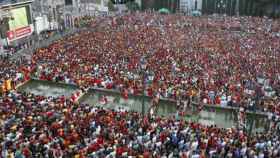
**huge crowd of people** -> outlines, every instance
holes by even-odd
[[[76,84],[82,87],[95,87],[112,88],[122,91],[126,90],[130,93],[137,95],[144,89],[147,95],[151,96],[156,94],[161,97],[175,99],[193,97],[204,103],[237,106],[245,106],[249,109],[254,110],[269,111],[279,114],[279,98],[280,74],[278,66],[280,61],[279,55],[280,45],[279,22],[264,18],[247,17],[243,18],[225,17],[204,17],[196,18],[183,16],[150,14],[127,15],[108,19],[103,26],[95,31],[85,31],[70,37],[58,41],[46,48],[38,50],[33,56],[32,63],[37,68],[36,75],[39,79],[57,81]]]
[[[96,158],[127,158],[131,157],[148,158],[168,158],[178,157],[185,158],[220,158],[224,157],[231,158],[276,158],[280,156],[279,139],[279,135],[273,130],[263,133],[258,133],[253,136],[248,135],[242,131],[234,129],[224,129],[213,126],[203,126],[197,123],[188,122],[172,118],[163,118],[159,117],[151,118],[146,116],[142,117],[139,113],[98,108],[88,105],[74,103],[62,96],[58,98],[38,96],[17,92],[13,92],[4,96],[0,101],[0,140],[1,144],[0,149],[3,158],[29,158],[33,157],[58,158],[81,158],[85,157]]]
[[[280,47],[280,25],[279,21],[266,18],[252,17],[192,17],[177,15],[163,15],[152,13],[136,13],[127,15],[102,19],[102,26],[93,22],[94,29],[83,31],[57,41],[45,48],[38,49],[32,56],[30,62],[24,59],[13,61],[4,58],[0,58],[0,77],[3,96],[0,97],[0,149],[2,157],[15,157],[19,158],[38,157],[94,157],[198,157],[224,157],[251,158],[280,157],[279,138],[279,132],[273,128],[266,132],[249,135],[244,131],[233,128],[229,129],[224,129],[213,126],[204,126],[199,124],[171,118],[149,117],[142,117],[140,113],[96,108],[89,105],[74,103],[63,96],[58,98],[38,96],[14,91],[17,84],[29,80],[31,76],[44,80],[74,84],[82,88],[99,87],[118,90],[122,93],[140,94],[143,90],[149,96],[179,100],[193,100],[197,102],[225,106],[240,107],[254,111],[262,111],[272,114],[277,122],[280,112]]]

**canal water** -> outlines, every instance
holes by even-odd
[[[19,91],[23,91],[28,93],[32,93],[36,95],[46,96],[49,97],[49,96],[58,97],[63,95],[67,97],[70,97],[73,92],[78,89],[76,86],[69,85],[57,83],[52,82],[48,81],[43,81],[33,80],[28,81],[28,82],[21,86],[17,89]]]
[[[121,110],[126,110],[131,111],[142,112],[142,97],[133,97],[131,96],[127,99],[125,99],[119,95],[119,93],[111,91],[94,90],[92,89],[87,92],[79,101],[81,103],[87,104],[99,107],[102,107],[110,109]],[[150,103],[150,99],[148,98],[144,98],[144,110],[147,114]],[[104,103],[102,100],[105,96],[107,100],[107,103]]]
[[[96,89],[91,89],[78,101],[81,103],[88,104],[94,106],[102,107],[112,109],[119,110],[119,109],[131,111],[142,112],[142,96],[131,96],[127,99],[122,98],[118,92],[112,91]],[[237,125],[237,112],[230,109],[226,109],[218,107],[204,107],[199,113],[195,105],[187,111],[187,115],[183,119],[201,123],[205,125],[215,125],[222,128],[228,128],[233,127]],[[63,95],[69,97],[77,88],[76,86],[56,83],[45,81],[32,80],[20,87],[18,90],[32,93],[38,95],[50,96],[57,97]],[[264,131],[265,127],[268,123],[266,118],[263,115],[247,114],[249,119],[248,118],[247,125],[248,129],[255,132],[260,131],[258,132]],[[175,102],[166,100],[161,100],[157,109],[156,112],[157,115],[167,117],[178,117]],[[145,113],[147,113],[151,103],[151,99],[148,97],[144,97],[144,109]],[[106,97],[107,101],[106,103],[101,99]]]

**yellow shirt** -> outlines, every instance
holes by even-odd
[[[6,80],[6,87],[7,91],[11,90],[12,89],[11,84],[11,80],[9,79],[10,80]]]
[[[1,86],[2,90],[2,92],[6,92],[6,88],[5,84],[2,84],[2,88]]]

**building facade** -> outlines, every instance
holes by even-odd
[[[276,17],[280,17],[280,0],[203,0],[203,3],[202,10],[204,14],[211,14],[215,13],[231,15],[250,16],[263,16]]]
[[[202,0],[180,0],[180,11],[185,13],[189,14],[194,11],[201,11],[202,9]]]
[[[107,1],[109,0],[35,0],[33,6],[34,13],[33,15],[37,20],[38,26],[37,30],[45,30],[40,26],[48,26],[49,31],[50,30],[57,29],[61,29],[70,27],[74,27],[74,23],[75,19],[88,15],[91,16],[95,15],[100,12],[108,12]],[[47,21],[48,25],[43,25],[41,21]]]
[[[32,15],[32,11],[31,7],[32,1],[13,1],[16,3],[13,3],[10,1],[5,3],[1,3],[0,8],[0,48],[2,51],[3,46],[17,46],[28,42],[29,37],[33,34],[34,30],[33,20]]]

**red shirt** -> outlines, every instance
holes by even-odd
[[[148,96],[152,97],[151,96],[153,95],[153,91],[150,87],[148,90]]]
[[[126,90],[125,89],[122,95],[124,99],[128,99],[128,91]]]
[[[22,151],[24,156],[27,157],[31,157],[31,153],[27,147],[22,150],[24,151]]]
[[[119,156],[120,156],[125,152],[125,148],[123,147],[118,147],[116,151],[116,155]]]
[[[150,157],[150,153],[147,151],[146,150],[143,154],[143,158],[149,158]]]

